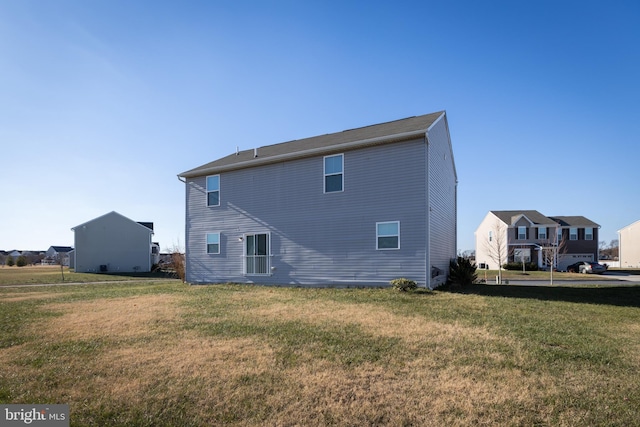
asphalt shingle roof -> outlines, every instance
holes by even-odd
[[[557,223],[565,227],[576,226],[599,227],[599,225],[583,216],[550,216],[548,217],[535,210],[510,210],[506,211],[490,211],[502,221],[507,224],[511,225],[514,219],[522,215],[524,215],[535,224],[541,224],[541,225]]]
[[[545,216],[539,212],[535,210],[510,210],[506,211],[490,211],[495,215],[501,220],[505,223],[511,225],[514,218],[524,215],[531,221],[535,224],[552,224],[554,223],[553,219]]]
[[[592,221],[583,216],[554,216],[549,218],[554,220],[563,226],[583,226],[598,227],[600,225]]]
[[[225,171],[244,168],[286,159],[298,158],[343,150],[347,147],[358,147],[404,140],[417,136],[421,132],[425,133],[434,122],[445,113],[441,111],[433,113],[349,130],[265,146],[254,149],[240,151],[182,173],[178,176],[185,177],[193,177]]]

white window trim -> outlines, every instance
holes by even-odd
[[[517,229],[517,233],[516,240],[526,240],[526,231],[527,227],[525,226],[518,226]],[[520,229],[524,229],[524,237],[522,238],[520,238]]]
[[[271,232],[247,232],[242,235],[242,247],[243,269],[243,276],[272,276],[272,260],[271,260],[273,256],[272,251],[272,237]],[[267,261],[266,269],[268,273],[247,273],[247,261],[248,257],[246,254],[246,244],[248,236],[264,235],[263,234],[268,236],[266,261]]]
[[[548,238],[547,233],[547,227],[538,227],[538,239],[541,239],[546,240]],[[544,237],[540,237],[541,233],[539,232],[542,230],[544,230]]]
[[[344,156],[343,152],[338,154],[329,155],[323,157],[323,190],[324,194],[327,194],[344,192],[345,187],[344,160]],[[341,161],[341,173],[336,173],[326,174],[326,158],[336,157],[340,155]],[[331,191],[327,192],[326,185],[326,178],[329,176],[333,176],[336,175],[342,175],[342,189],[339,191]]]
[[[217,255],[221,253],[221,233],[219,232],[209,232],[205,234],[205,251],[207,255]],[[209,252],[208,247],[209,243],[208,242],[208,236],[211,235],[218,235],[218,251],[216,252]]]
[[[213,207],[220,206],[221,198],[221,183],[220,176],[219,174],[217,175],[210,175],[205,178],[206,199],[205,202],[208,208],[209,207]],[[208,182],[210,177],[218,177],[218,189],[216,190],[209,190],[208,186]],[[209,202],[209,196],[208,198],[209,193],[217,190],[218,194],[218,204],[214,205],[210,205]]]
[[[380,222],[376,222],[376,250],[398,250],[401,248],[400,239],[400,233],[401,235],[400,226],[400,221],[384,221]],[[398,235],[379,235],[378,232],[378,225],[380,225],[381,224],[397,224],[398,231]],[[380,236],[381,237],[395,237],[393,236],[397,236],[398,240],[398,246],[395,248],[380,248],[378,244]]]

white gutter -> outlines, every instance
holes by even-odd
[[[296,159],[363,147],[378,145],[416,138],[425,136],[425,130],[419,130],[372,138],[323,147],[319,147],[310,149],[276,155],[263,158],[257,157],[248,160],[227,165],[210,167],[192,172],[187,172],[177,176],[180,177],[188,178],[225,172],[227,171],[275,163],[283,161]]]

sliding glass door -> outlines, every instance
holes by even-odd
[[[254,234],[252,235],[247,235],[245,241],[245,274],[252,275],[269,274],[269,234]]]

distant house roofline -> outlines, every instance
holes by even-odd
[[[493,210],[489,212],[493,214],[503,222],[509,226],[513,226],[513,224],[522,217],[524,217],[530,222],[532,226],[554,226],[559,225],[562,227],[569,227],[573,226],[580,227],[591,227],[600,228],[600,225],[583,216],[546,216],[535,210],[507,210],[503,211]]]
[[[71,230],[75,232],[76,229],[112,214],[115,214],[136,224],[141,227],[143,227],[152,234],[154,234],[153,227],[153,223],[151,222],[146,223],[142,223],[134,221],[127,217],[115,211],[112,211],[97,217],[78,225],[71,228]],[[150,227],[143,224],[150,224]]]
[[[73,250],[73,248],[68,246],[51,246],[50,249],[53,249],[55,252],[60,253],[65,253],[69,252]]]

